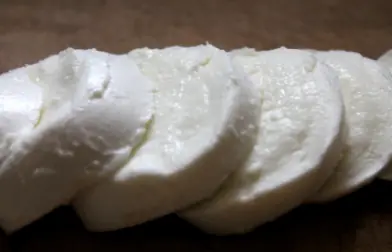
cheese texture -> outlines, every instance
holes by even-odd
[[[40,111],[42,104],[42,88],[36,85],[28,73],[28,66],[10,71],[0,76],[0,107],[1,111],[0,118],[0,164],[2,163],[9,153],[11,145],[19,138],[31,131],[39,121],[40,115]]]
[[[389,50],[386,52],[378,58],[378,63],[382,66],[380,67],[384,67],[388,69],[391,75],[392,75],[392,50]],[[378,177],[381,179],[392,181],[392,164],[389,164],[379,175]],[[390,81],[390,85],[392,85],[392,76],[387,77]],[[385,73],[385,75],[388,75],[388,73]]]
[[[252,148],[257,131],[257,122],[260,115],[261,95],[241,72],[234,69],[227,53],[208,44],[189,48],[179,47],[171,47],[163,49],[138,49],[131,52],[128,56],[136,61],[142,72],[156,84],[155,101],[155,116],[149,136],[130,162],[123,167],[109,180],[87,190],[74,202],[74,206],[88,229],[96,231],[107,231],[136,225],[186,207],[210,196],[228,176],[232,172],[245,160]]]
[[[126,55],[118,56],[92,50],[86,51],[77,51],[69,49],[52,56],[18,73],[21,77],[27,74],[43,89],[41,112],[39,123],[34,129],[27,132],[10,146],[9,153],[0,166],[0,223],[7,232],[12,232],[33,221],[60,205],[67,204],[78,191],[93,184],[113,172],[127,161],[134,147],[140,143],[145,132],[145,126],[152,116],[153,108],[153,84],[141,74],[136,64]],[[33,112],[33,118],[37,117]]]
[[[392,73],[392,49],[390,50],[389,50],[382,55],[378,58],[378,62],[385,67],[387,67]]]
[[[392,107],[392,89],[390,73],[375,61],[364,57],[358,53],[342,51],[330,51],[328,52],[318,52],[317,57],[335,71],[339,77],[346,112],[345,121],[347,125],[348,132],[345,147],[344,154],[335,172],[332,176],[316,195],[312,197],[312,201],[321,202],[330,201],[350,193],[373,180],[377,175],[386,165],[390,161],[392,150],[392,114],[390,110]]]
[[[283,48],[270,51],[256,52],[250,49],[237,50],[231,53],[235,64],[243,68],[252,81],[263,94],[263,102],[257,140],[252,153],[245,164],[235,171],[215,196],[185,211],[181,212],[181,216],[206,232],[223,235],[249,232],[259,225],[273,220],[300,204],[323,184],[332,172],[340,158],[341,148],[340,142],[342,129],[343,105],[336,76],[324,65],[317,61],[313,54],[305,51]]]

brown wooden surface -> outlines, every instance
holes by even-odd
[[[336,48],[358,51],[369,57],[376,57],[386,50],[392,48],[392,1],[388,0],[253,0],[194,0],[128,0],[69,0],[65,1],[37,0],[0,0],[0,71],[5,71],[39,59],[68,47],[85,48],[95,48],[117,53],[126,52],[133,48],[142,46],[159,47],[174,45],[191,45],[208,42],[225,49],[247,46],[265,49],[281,46],[304,48],[329,49]],[[326,206],[302,207],[273,223],[264,226],[251,234],[235,237],[220,238],[204,235],[173,216],[161,219],[139,227],[112,233],[94,234],[85,231],[70,209],[64,208],[56,211],[38,222],[8,238],[3,235],[0,240],[0,251],[87,251],[154,251],[158,250],[183,251],[254,251],[343,252],[392,251],[392,187],[389,183],[377,182],[350,196]]]

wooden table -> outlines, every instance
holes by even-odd
[[[37,60],[68,47],[83,48],[94,48],[122,54],[136,47],[160,47],[172,45],[192,45],[209,42],[226,50],[245,46],[267,49],[282,46],[301,48],[330,49],[337,48],[357,51],[369,57],[377,57],[386,50],[392,48],[392,1],[388,0],[258,0],[165,0],[69,0],[65,1],[37,0],[0,0],[0,71],[5,71]],[[10,237],[1,239],[0,251],[154,251],[158,250],[179,251],[231,251],[340,252],[392,251],[392,185],[378,181],[350,196],[328,205],[302,207],[272,223],[264,226],[251,234],[235,237],[219,238],[202,234],[174,216],[166,217],[139,227],[112,233],[95,234],[85,231],[72,211],[67,208],[60,209],[32,225]]]

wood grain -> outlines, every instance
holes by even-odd
[[[267,49],[282,46],[302,48],[355,50],[369,57],[377,57],[392,46],[392,0],[299,0],[295,1],[279,0],[165,0],[67,0],[0,0],[0,72],[30,63],[68,47],[83,48],[95,48],[116,53],[123,53],[137,47],[162,47],[176,44],[183,45],[193,45],[208,42],[225,49],[247,46],[259,49]],[[96,234],[86,232],[70,208],[62,208],[10,237],[0,236],[0,251],[154,251],[158,250],[183,251],[239,251],[334,252],[382,252],[392,251],[392,186],[388,183],[379,181],[346,198],[325,206],[308,206],[297,209],[277,221],[262,227],[249,235],[221,238],[204,235],[174,216],[166,217],[139,227],[110,233]]]

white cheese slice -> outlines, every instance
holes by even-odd
[[[383,67],[385,67],[389,70],[391,75],[392,75],[392,50],[389,50],[386,52],[378,58],[378,60],[379,64]],[[390,164],[385,168],[384,168],[382,172],[379,174],[378,178],[386,180],[392,181],[392,164]],[[390,79],[390,85],[392,85],[392,76],[386,78]]]
[[[227,53],[210,45],[202,45],[188,48],[175,46],[163,49],[138,49],[131,52],[130,57],[137,61],[144,74],[156,83],[156,112],[149,136],[131,161],[115,174],[113,178],[85,191],[82,197],[73,202],[76,209],[87,228],[94,231],[107,231],[136,225],[186,207],[210,196],[233,170],[237,168],[246,158],[252,148],[257,131],[256,125],[260,114],[261,96],[243,74],[234,70]]]
[[[256,52],[250,49],[237,50],[232,53],[235,64],[243,68],[264,95],[257,141],[252,153],[247,162],[230,177],[215,196],[180,213],[181,216],[206,232],[223,235],[249,232],[259,225],[273,220],[299,205],[320,187],[330,175],[340,158],[341,148],[342,119],[344,109],[336,76],[324,65],[319,63],[311,52],[284,48],[261,52]]]
[[[317,194],[312,197],[312,201],[323,202],[332,200],[350,193],[372,181],[390,160],[392,152],[392,90],[390,74],[375,61],[364,57],[358,53],[342,51],[330,51],[326,52],[319,52],[316,54],[318,58],[334,70],[339,76],[342,93],[346,111],[346,116],[345,121],[347,125],[348,132],[346,141],[344,154],[335,172]]]
[[[0,167],[0,224],[8,234],[35,220],[60,205],[68,203],[77,192],[107,176],[126,163],[132,151],[142,140],[147,122],[151,119],[153,111],[153,85],[139,70],[136,64],[127,56],[115,56],[93,50],[79,51],[68,49],[29,68],[29,73],[44,90],[41,120],[35,129],[24,135],[11,145],[9,154]]]

